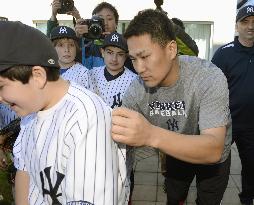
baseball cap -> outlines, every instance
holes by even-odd
[[[126,40],[123,36],[123,35],[120,34],[116,32],[113,32],[113,33],[106,35],[106,36],[103,43],[102,48],[104,48],[108,46],[114,46],[119,48],[127,52],[128,52],[128,48]]]
[[[238,11],[236,18],[236,22],[240,21],[249,16],[254,16],[254,5],[248,5],[246,6],[245,6]]]
[[[50,39],[53,40],[61,38],[68,38],[73,39],[77,41],[78,39],[75,32],[72,28],[65,26],[58,26],[54,28],[53,28],[50,34]]]
[[[44,66],[49,67],[55,67],[59,68],[58,60],[58,56],[54,47],[51,42],[47,37],[47,36],[37,29],[24,24],[18,21],[0,21],[0,71],[3,71],[11,67],[18,65]]]

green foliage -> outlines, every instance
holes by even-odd
[[[13,202],[12,188],[8,181],[7,175],[7,171],[1,171],[0,169],[0,205],[11,205],[11,202]],[[3,196],[3,200],[2,198]]]

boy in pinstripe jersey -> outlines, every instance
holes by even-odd
[[[112,108],[121,106],[121,100],[125,91],[131,83],[132,81],[137,75],[124,66],[124,64],[127,58],[128,53],[128,49],[126,41],[121,34],[117,33],[118,32],[114,32],[108,35],[107,35],[102,46],[101,51],[104,60],[105,66],[95,67],[89,71],[90,76],[91,80],[90,84],[92,90],[97,94],[102,97],[103,100]]]
[[[58,62],[60,66],[60,72],[61,76],[63,79],[73,81],[87,88],[88,88],[88,69],[76,60],[76,56],[80,51],[80,49],[78,43],[78,39],[75,32],[72,28],[65,26],[58,26],[53,29],[52,30],[50,34],[50,38],[57,52],[58,56]]]
[[[58,56],[50,40],[41,32],[20,22],[0,22],[0,30],[6,31],[0,33],[0,101],[8,104],[21,118],[21,130],[13,149],[15,166],[18,170],[15,181],[15,192],[16,205],[49,205],[54,204],[81,205],[118,205],[118,169],[117,146],[111,139],[110,133],[111,125],[111,109],[103,102],[101,98],[79,85],[63,80],[59,75]]]

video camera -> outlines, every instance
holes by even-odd
[[[87,25],[88,27],[88,33],[83,34],[83,37],[90,39],[99,39],[104,38],[104,35],[101,33],[105,32],[105,28],[104,19],[98,16],[94,16],[90,19],[86,19],[82,22],[80,23],[83,25]]]
[[[56,11],[60,14],[66,14],[68,12],[73,10],[74,6],[74,1],[72,0],[60,0],[61,8],[57,10],[59,11]]]

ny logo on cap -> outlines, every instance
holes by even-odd
[[[118,42],[119,36],[115,34],[113,34],[110,41],[112,41],[110,42],[114,41]]]
[[[48,59],[48,63],[52,65],[56,63],[55,62],[53,59]]]
[[[253,13],[254,13],[254,7],[247,7],[247,13],[250,13],[248,12]]]
[[[59,32],[59,34],[66,33],[67,35],[67,31],[66,27],[60,27]]]

